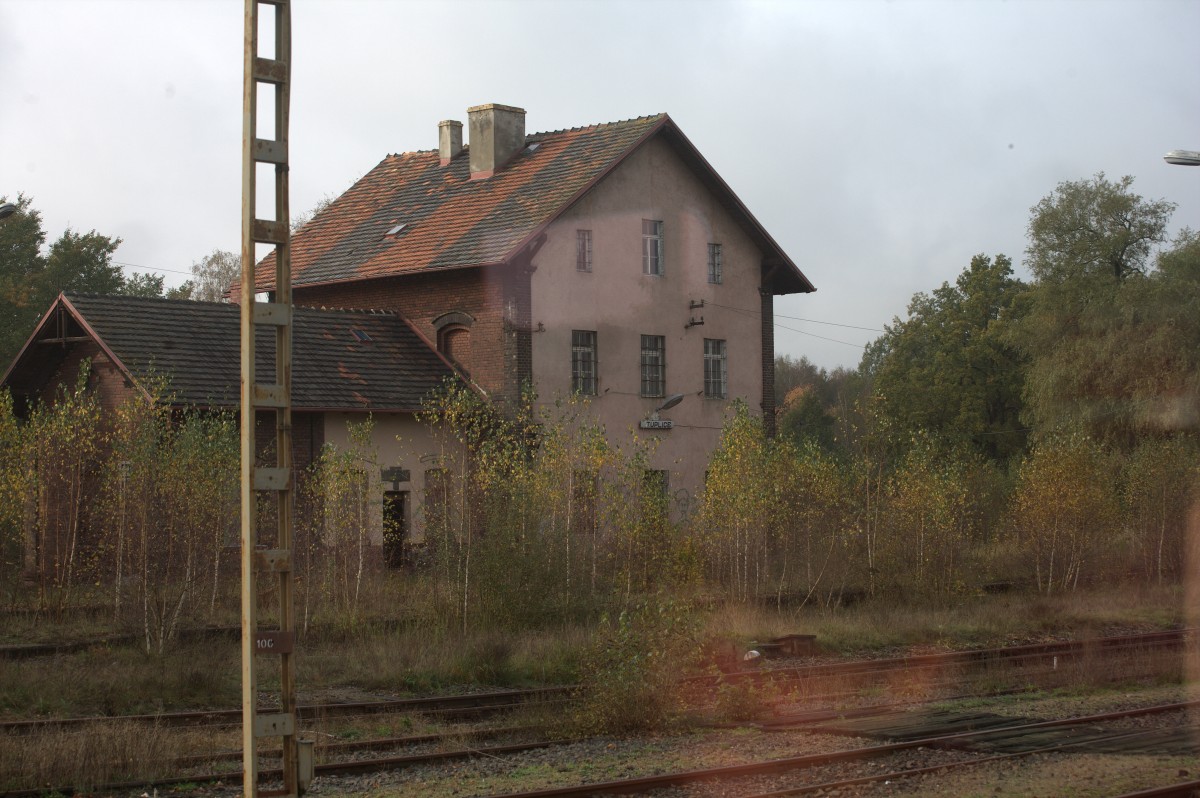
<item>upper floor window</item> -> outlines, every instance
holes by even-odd
[[[643,247],[643,273],[647,275],[663,276],[664,271],[664,249],[663,222],[659,220],[643,220],[642,225]]]
[[[588,272],[592,272],[592,231],[580,229],[577,232],[577,254],[576,267],[577,271]]]
[[[708,246],[708,282],[712,284],[722,284],[722,244],[709,243]]]
[[[661,397],[665,395],[665,340],[664,336],[646,335],[641,335],[641,388],[640,392],[642,397]]]
[[[597,374],[596,347],[596,331],[572,330],[571,366],[572,382],[572,391],[579,394],[590,395],[596,395]]]
[[[706,398],[713,398],[726,399],[728,394],[727,379],[727,368],[726,341],[718,339],[704,339],[704,390]]]

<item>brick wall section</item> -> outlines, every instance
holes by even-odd
[[[504,281],[505,307],[507,311],[505,343],[506,384],[505,392],[508,397],[519,396],[524,387],[533,383],[531,269],[526,267],[516,267],[507,270]]]
[[[142,394],[128,381],[94,341],[72,345],[61,362],[35,397],[36,403],[53,403],[62,389],[73,390],[83,361],[91,360],[91,372],[89,378],[89,387],[98,393],[101,406],[106,416],[112,413],[116,408],[130,397]]]
[[[298,286],[293,289],[293,303],[300,306],[394,311],[407,319],[436,346],[437,336],[434,320],[453,310],[468,314],[475,320],[470,329],[470,362],[462,364],[474,382],[486,391],[492,399],[503,402],[514,402],[519,396],[522,379],[528,380],[532,374],[532,350],[529,331],[530,307],[530,283],[528,271],[512,266],[488,266],[424,274],[416,274],[324,286]]]
[[[762,363],[762,407],[765,432],[768,437],[774,437],[776,432],[775,392],[774,379],[774,335],[773,312],[773,294],[768,286],[760,290],[761,306]]]
[[[324,442],[324,422],[322,413],[294,412],[292,416],[292,443],[293,467],[298,477],[307,470],[319,455]],[[271,411],[259,411],[256,415],[255,441],[257,460],[261,466],[273,467],[276,461],[274,457],[276,433],[275,413]]]

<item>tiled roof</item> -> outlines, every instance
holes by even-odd
[[[293,407],[298,409],[353,410],[416,410],[425,396],[454,372],[403,319],[392,313],[295,308],[293,319]],[[137,381],[154,375],[166,376],[177,403],[232,407],[238,405],[240,389],[240,307],[232,304],[117,296],[66,294],[64,300],[100,342]],[[274,382],[274,328],[259,326],[256,335],[256,359],[259,383]]]
[[[526,136],[526,147],[491,178],[471,181],[468,147],[446,166],[441,166],[437,150],[390,155],[300,229],[292,238],[292,282],[298,286],[351,281],[436,269],[496,264],[513,258],[548,224],[650,136],[661,132],[762,248],[768,261],[785,267],[776,279],[777,293],[815,290],[665,113],[631,120]],[[268,291],[274,284],[274,257],[272,253],[257,266],[257,287]],[[405,228],[391,237],[388,231],[403,223]]]
[[[470,180],[469,147],[443,168],[436,150],[390,155],[299,230],[292,239],[292,279],[295,286],[361,279],[421,270],[499,263],[512,256],[533,231],[564,208],[667,118],[664,114],[631,120],[526,136],[526,147],[490,179]],[[257,285],[267,291],[274,281],[274,254],[259,264]],[[396,236],[386,236],[387,231],[401,223],[408,225]]]

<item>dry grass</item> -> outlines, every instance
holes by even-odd
[[[831,609],[812,607],[781,611],[741,605],[724,606],[711,614],[705,632],[712,638],[742,645],[790,633],[815,634],[823,652],[849,654],[916,647],[957,648],[1004,645],[1054,635],[1080,638],[1134,630],[1163,629],[1183,623],[1183,590],[1176,588],[1124,586],[1047,597],[1025,593],[965,597],[954,605],[899,605],[893,601],[867,602],[855,607]]]
[[[117,721],[83,729],[57,730],[19,736],[0,736],[0,791],[8,789],[27,789],[34,786],[55,787],[72,787],[84,791],[101,784],[124,781],[145,780],[184,775],[172,760],[199,752],[228,750],[237,744],[241,732],[218,731],[199,729],[182,730]]]
[[[824,652],[849,654],[877,651],[1001,645],[1056,635],[1086,637],[1131,630],[1164,628],[1182,622],[1182,590],[1162,588],[1116,588],[1050,597],[1020,594],[964,598],[957,606],[900,607],[892,603],[870,603],[846,609],[803,608],[784,612],[730,604],[709,612],[702,635],[714,651],[739,652],[752,642],[787,633],[815,634]],[[314,700],[327,691],[361,691],[372,694],[426,693],[465,685],[512,686],[574,682],[593,631],[583,625],[523,632],[485,631],[463,637],[432,626],[402,626],[361,623],[349,630],[307,636],[301,643],[298,662],[300,688]],[[240,694],[237,644],[231,640],[176,646],[162,655],[148,655],[135,647],[98,647],[52,660],[0,660],[0,715],[10,718],[148,713],[181,709],[237,706]],[[276,683],[265,658],[260,682],[266,691]]]

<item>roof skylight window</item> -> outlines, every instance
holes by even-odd
[[[389,229],[385,235],[390,237],[395,236],[402,232],[408,227],[408,223],[398,223]]]
[[[351,332],[358,342],[372,342],[371,336],[364,330],[357,328],[351,328]]]

